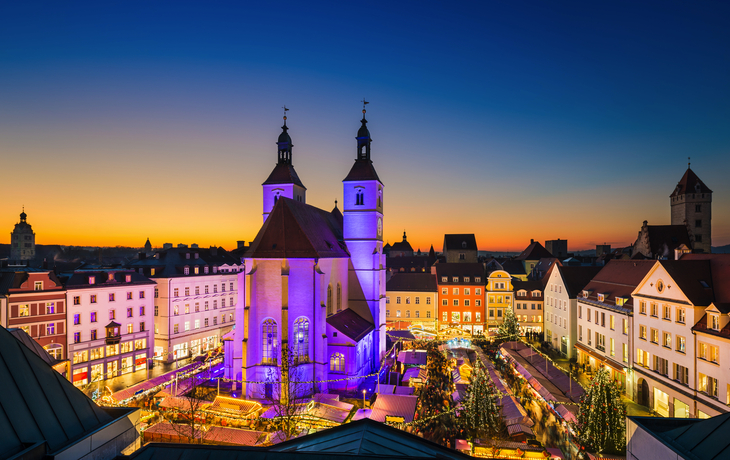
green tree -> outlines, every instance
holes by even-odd
[[[498,326],[497,340],[502,341],[511,341],[518,340],[520,333],[519,323],[511,308],[506,308],[503,322]]]
[[[625,427],[626,409],[620,398],[620,391],[617,384],[611,381],[609,373],[605,368],[601,367],[595,374],[588,389],[582,398],[577,418],[576,428],[578,433],[578,438],[583,447],[590,451],[598,453],[622,453],[625,449]]]
[[[502,432],[503,425],[497,400],[498,396],[496,389],[482,368],[479,359],[476,359],[470,378],[470,384],[461,410],[459,414],[460,424],[470,439],[486,437],[495,438]]]
[[[449,362],[442,352],[438,350],[438,344],[434,343],[429,346],[427,367],[428,373],[428,380],[420,393],[416,413],[417,429],[426,439],[445,445],[452,436],[455,427],[453,410],[454,406],[453,400],[451,395],[454,389]]]

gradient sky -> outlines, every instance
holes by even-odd
[[[107,245],[142,245],[148,236],[156,247],[165,242],[235,247],[235,240],[253,240],[262,222],[262,184],[274,166],[283,105],[287,104],[294,165],[308,192],[308,203],[328,209],[342,196],[342,181],[353,163],[362,98],[367,97],[374,164],[385,185],[385,240],[397,242],[405,229],[414,248],[441,247],[444,233],[475,233],[481,250],[521,250],[533,239],[567,238],[572,251],[607,242],[619,247],[633,243],[642,222],[669,224],[669,196],[692,156],[692,168],[713,191],[713,245],[730,244],[730,6],[720,1],[694,2],[528,2],[511,0],[463,2],[72,2],[3,2],[0,6],[0,223],[0,243],[6,243],[23,204],[40,244]]]

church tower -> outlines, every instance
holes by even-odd
[[[278,162],[268,178],[263,184],[263,217],[265,222],[276,203],[280,197],[286,197],[301,202],[306,203],[306,188],[302,183],[293,167],[292,160],[292,141],[287,131],[289,129],[286,124],[287,117],[284,115],[284,124],[282,127],[282,132],[279,136],[277,143],[278,147]]]
[[[383,185],[374,168],[370,157],[371,151],[371,139],[363,108],[363,116],[357,136],[357,153],[356,160],[348,175],[343,181],[343,236],[351,257],[352,266],[360,282],[375,323],[373,365],[377,362],[385,351],[385,257],[383,253]]]
[[[10,260],[16,262],[32,260],[35,256],[35,235],[30,224],[27,223],[27,216],[23,209],[20,215],[20,222],[16,224],[11,235]]]
[[[712,192],[691,169],[688,162],[688,168],[670,196],[671,220],[671,225],[687,225],[694,238],[692,249],[696,252],[711,253],[711,214]]]

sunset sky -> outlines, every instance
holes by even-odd
[[[6,243],[23,205],[40,244],[141,246],[148,236],[155,247],[167,242],[234,247],[236,240],[253,240],[262,222],[262,184],[274,166],[284,104],[293,141],[293,164],[307,188],[307,203],[330,210],[342,195],[342,182],[353,162],[363,98],[367,98],[373,162],[385,186],[385,240],[397,242],[405,229],[414,248],[441,250],[444,233],[475,233],[481,250],[519,251],[532,239],[569,239],[569,250],[589,249],[604,241],[616,247],[633,243],[644,219],[653,224],[669,224],[669,196],[692,156],[692,168],[713,191],[713,246],[730,244],[730,8],[726,2],[527,2],[511,0],[462,2],[72,2],[2,2],[0,16],[0,243]]]

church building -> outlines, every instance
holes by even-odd
[[[336,206],[330,211],[306,204],[306,188],[296,173],[292,161],[292,141],[285,121],[278,141],[278,162],[263,185],[263,226],[242,257],[244,269],[239,275],[239,298],[234,331],[225,338],[225,374],[227,378],[243,380],[243,396],[249,398],[274,399],[303,396],[332,389],[356,388],[366,376],[379,370],[381,358],[385,350],[385,257],[383,253],[383,186],[370,159],[371,140],[364,111],[357,137],[357,156],[354,164],[343,181],[343,210]],[[299,382],[294,386],[284,390],[284,382]]]

